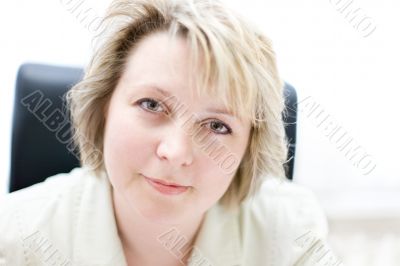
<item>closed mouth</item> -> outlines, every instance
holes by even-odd
[[[159,179],[153,178],[143,175],[146,178],[152,181],[153,182],[158,183],[165,186],[174,187],[188,187],[190,186],[186,186],[170,182]]]

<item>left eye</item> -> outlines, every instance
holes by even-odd
[[[228,126],[221,122],[214,120],[209,123],[209,126],[211,129],[219,134],[231,134],[232,132],[232,131]]]
[[[161,104],[157,101],[153,99],[147,98],[141,100],[137,103],[142,107],[143,107],[148,110],[152,112],[158,112],[156,113],[165,112],[165,111],[163,108],[162,104]]]

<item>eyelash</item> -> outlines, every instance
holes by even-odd
[[[137,103],[140,107],[146,109],[144,110],[153,113],[160,113],[157,111],[153,111],[145,107],[142,107],[142,103],[146,103],[144,102],[151,103],[155,103],[162,107],[163,106],[162,102],[160,102],[154,99],[149,98],[145,98],[138,101],[137,102]],[[232,134],[232,130],[229,126],[222,122],[214,119],[212,122],[214,122],[218,123],[226,128],[226,133],[219,133],[217,132],[216,134],[226,135],[228,134]],[[167,115],[169,114],[167,111]]]

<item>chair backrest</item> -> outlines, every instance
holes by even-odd
[[[285,125],[285,129],[286,135],[288,142],[289,147],[288,148],[288,156],[287,161],[284,166],[285,167],[286,177],[291,180],[293,180],[294,165],[295,161],[296,141],[297,117],[297,95],[296,91],[292,85],[285,83],[284,91],[286,112],[283,116],[283,120]]]
[[[68,172],[75,167],[79,166],[78,152],[73,149],[70,131],[70,123],[68,113],[65,107],[65,102],[63,97],[67,91],[83,77],[83,70],[79,68],[66,67],[36,64],[23,64],[18,71],[16,85],[12,132],[11,162],[9,191],[12,192],[21,189],[42,181],[46,178],[55,174]],[[286,133],[290,142],[289,155],[292,159],[286,163],[286,176],[292,180],[294,161],[296,134],[296,112],[295,108],[297,102],[296,93],[293,87],[287,84],[285,85],[286,105],[291,107],[287,116],[284,116],[286,127]]]

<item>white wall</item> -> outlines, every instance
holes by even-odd
[[[397,109],[400,85],[398,81],[400,56],[400,40],[398,32],[400,3],[393,0],[371,1],[311,0],[297,1],[291,0],[269,1],[253,0],[241,1],[237,0],[229,2],[258,24],[273,41],[277,53],[279,66],[283,78],[296,87],[301,102],[299,121],[295,176],[296,181],[314,189],[329,215],[372,215],[400,213],[400,174],[398,170],[396,149],[400,148],[398,137],[400,133],[396,115],[400,114]],[[76,0],[64,1],[29,1],[19,0],[0,4],[0,72],[0,123],[2,127],[0,138],[0,190],[4,192],[8,176],[11,121],[14,83],[18,66],[23,62],[29,61],[69,65],[84,65],[90,57],[92,32],[75,17],[79,11],[67,11],[71,6],[68,2],[80,2]],[[354,138],[349,147],[357,148],[366,156],[362,162],[346,158],[345,151],[339,151],[338,146],[326,136],[328,121],[340,127],[346,138]],[[109,1],[97,2],[93,0],[82,1],[81,9],[93,8],[92,13],[100,15]],[[309,115],[312,104],[319,104],[320,117]],[[361,168],[367,164],[368,159],[377,167],[368,174]],[[358,16],[351,22],[352,14],[346,18],[347,11],[359,9]],[[341,13],[336,9],[350,2],[348,9]],[[360,162],[358,168],[352,165]],[[363,22],[355,29],[363,17]]]
[[[0,138],[0,146],[4,148],[0,149],[0,192],[5,193],[9,175],[11,126],[14,85],[18,68],[23,62],[36,62],[62,65],[83,66],[89,60],[91,52],[91,41],[96,32],[85,27],[91,17],[101,16],[109,1],[58,1],[43,0],[39,1],[16,0],[0,3],[0,59],[0,82],[1,86],[0,93],[0,122],[2,126]],[[83,11],[90,9],[87,21],[81,21]]]
[[[310,105],[315,102],[321,106],[309,117],[311,108],[300,104],[299,128],[295,175],[298,182],[314,188],[330,215],[370,215],[400,213],[400,174],[398,170],[396,149],[400,148],[399,134],[400,130],[396,117],[400,86],[398,82],[400,53],[398,49],[400,42],[398,32],[400,4],[394,0],[374,1],[327,0],[323,1],[310,0],[300,1],[283,0],[270,2],[260,1],[247,1],[248,5],[241,7],[242,11],[252,15],[253,19],[264,26],[265,31],[274,41],[282,76],[297,88],[300,100]],[[345,155],[347,148],[342,153],[338,148],[345,138],[353,137],[354,141],[347,147],[354,148],[360,145],[359,151],[368,156],[360,164],[358,168],[353,166],[362,160],[349,160]],[[329,130],[324,130],[330,122],[341,127],[341,132],[347,134],[337,145],[334,138],[325,137]],[[371,167],[362,170],[369,158],[377,167],[370,173],[365,175]],[[352,15],[346,17],[347,12],[358,9],[360,15],[350,22]],[[336,9],[350,2],[349,7],[342,13]],[[366,17],[357,30],[353,26],[360,22],[365,13]],[[375,25],[376,29],[365,38]],[[322,112],[319,118],[316,118],[317,112]],[[325,118],[325,122],[318,126]]]

